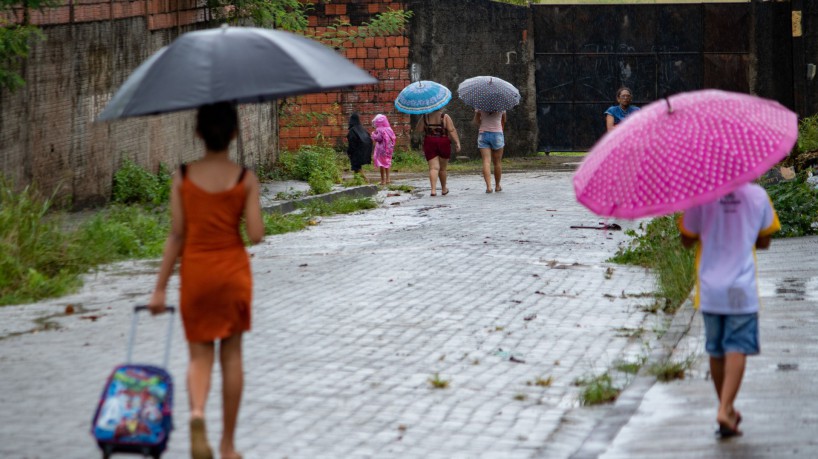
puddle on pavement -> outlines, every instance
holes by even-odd
[[[79,318],[84,318],[80,315],[93,311],[86,308],[81,304],[77,303],[71,303],[64,306],[58,306],[63,309],[59,312],[38,317],[32,320],[34,327],[28,330],[13,332],[6,335],[0,336],[0,341],[9,338],[46,331],[58,330],[62,327],[54,319],[70,316],[79,316]]]
[[[806,285],[807,283],[805,279],[795,278],[784,278],[776,285],[775,294],[782,297],[786,301],[804,301],[806,296]]]

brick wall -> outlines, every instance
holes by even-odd
[[[281,149],[296,150],[302,145],[315,143],[319,138],[341,149],[345,145],[349,114],[358,112],[365,127],[376,114],[381,113],[387,116],[398,138],[396,143],[405,147],[409,146],[410,117],[395,110],[394,101],[398,94],[410,81],[408,57],[410,44],[406,34],[392,36],[368,38],[359,43],[345,42],[339,52],[379,80],[378,84],[356,87],[355,89],[307,95],[289,99],[281,103],[280,140]],[[377,14],[392,9],[406,9],[405,3],[380,0],[334,0],[330,3],[313,2],[315,7],[309,19],[309,32],[317,36],[321,35],[339,19],[352,24],[343,30],[352,33],[365,22],[369,21]]]
[[[0,172],[20,186],[34,182],[46,194],[58,190],[58,196],[76,208],[103,203],[110,197],[113,175],[126,157],[156,172],[160,163],[172,166],[199,158],[204,145],[194,135],[194,115],[192,111],[97,124],[93,121],[134,68],[154,52],[181,34],[205,26],[204,0],[115,0],[111,1],[75,0],[67,5],[43,12],[30,12],[31,21],[41,26],[46,40],[34,43],[23,73],[27,85],[13,93],[0,91]],[[276,148],[274,103],[241,106],[241,142],[233,142],[233,157],[251,167],[257,167],[273,160]],[[22,19],[22,10],[14,14]]]

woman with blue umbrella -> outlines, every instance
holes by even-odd
[[[441,111],[452,98],[451,91],[444,86],[432,81],[419,81],[411,84],[402,90],[395,102],[396,109],[401,112],[409,114],[422,115],[415,128],[415,133],[423,133],[424,137],[423,144],[424,155],[429,166],[429,174],[431,190],[430,196],[437,196],[437,181],[440,181],[442,195],[446,195],[450,192],[447,186],[447,166],[451,156],[451,141],[455,143],[455,151],[460,153],[461,147],[458,135],[451,118]]]

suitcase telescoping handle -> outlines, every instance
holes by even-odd
[[[149,307],[145,305],[134,306],[134,310],[127,350],[126,363],[131,363],[133,349],[135,340],[138,318],[138,313],[141,311],[149,311]],[[170,314],[168,320],[166,342],[164,354],[164,360],[163,367],[168,368],[170,354],[172,333],[173,329],[173,317],[175,316],[176,308],[172,306],[166,306],[166,312]]]

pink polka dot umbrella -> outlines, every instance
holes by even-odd
[[[631,219],[669,214],[719,198],[741,185],[757,178],[787,155],[797,139],[798,116],[777,102],[749,95],[715,90],[701,90],[675,95],[666,100],[655,101],[629,117],[595,144],[573,177],[574,190],[578,201],[598,215]]]
[[[494,112],[507,111],[519,104],[521,96],[518,89],[508,82],[499,78],[491,76],[477,76],[463,81],[458,87],[457,93],[459,98],[468,105],[477,109],[489,112]]]

